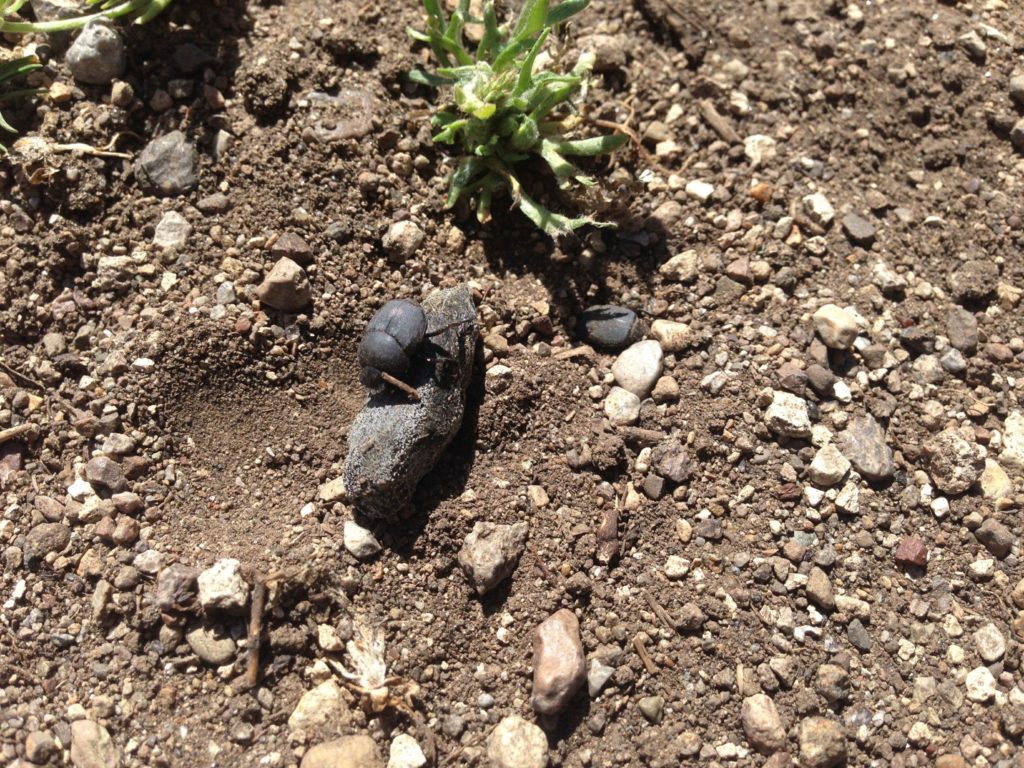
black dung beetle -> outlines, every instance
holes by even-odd
[[[360,382],[371,391],[378,391],[387,383],[397,387],[415,400],[420,400],[417,391],[402,380],[409,370],[412,360],[427,335],[427,322],[424,310],[415,302],[405,299],[390,300],[375,313],[368,324],[358,349],[358,357],[361,368]]]

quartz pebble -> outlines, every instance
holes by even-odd
[[[814,193],[803,198],[803,202],[804,212],[813,223],[824,229],[829,228],[833,223],[835,216],[835,210],[829,200],[822,193]]]
[[[332,679],[328,679],[303,694],[288,720],[288,726],[291,731],[303,731],[308,737],[318,729],[326,726],[333,729],[347,722],[351,715],[342,688]]]
[[[524,521],[511,525],[501,525],[489,522],[479,521],[475,525],[463,544],[458,557],[459,563],[479,595],[485,594],[511,575],[525,547],[530,525]]]
[[[548,763],[548,747],[547,738],[542,730],[536,725],[525,720],[518,715],[511,715],[504,718],[487,738],[487,757],[492,768],[545,768]]]
[[[741,721],[747,740],[754,749],[763,754],[769,755],[783,749],[786,744],[786,730],[774,701],[767,694],[759,693],[744,699],[741,706]]]
[[[71,761],[75,768],[118,768],[122,761],[120,750],[111,738],[106,728],[93,720],[81,719],[71,723]]]
[[[244,610],[249,597],[249,586],[242,577],[240,571],[241,565],[237,559],[228,558],[217,561],[214,565],[201,572],[198,577],[198,585],[199,601],[204,611],[218,610],[228,612],[240,612]]]
[[[658,341],[652,340],[644,340],[634,344],[621,353],[612,366],[612,372],[618,385],[641,399],[649,394],[662,371],[663,350]]]
[[[346,550],[359,560],[365,560],[373,557],[381,551],[381,546],[373,532],[352,520],[346,520],[343,527],[343,542]]]
[[[809,468],[808,473],[810,480],[817,485],[823,487],[830,487],[840,482],[849,470],[851,466],[850,462],[834,444],[829,443],[818,450]]]
[[[612,387],[604,401],[604,412],[610,423],[614,426],[626,426],[635,424],[639,417],[641,401],[638,396],[620,387]]]
[[[802,768],[833,768],[844,763],[847,756],[846,740],[839,723],[827,717],[810,717],[800,723],[798,736],[800,760]]]
[[[575,615],[569,609],[561,609],[539,624],[534,633],[534,649],[533,664],[534,672],[531,704],[538,713],[544,715],[556,715],[564,710],[585,681],[586,675],[584,653],[579,630],[579,623]]]
[[[974,669],[967,674],[965,681],[967,698],[975,702],[984,703],[995,697],[997,686],[995,678],[987,667],[982,666]]]
[[[982,660],[990,664],[994,663],[1002,658],[1006,650],[1006,640],[996,625],[990,622],[977,630],[974,634],[974,643]]]
[[[407,734],[398,734],[391,743],[387,768],[423,768],[428,762],[420,746],[412,736]]]
[[[370,736],[363,734],[347,736],[319,744],[308,750],[302,759],[301,768],[385,768],[374,741]]]
[[[817,310],[812,317],[817,333],[828,347],[839,349],[849,349],[853,345],[858,333],[858,326],[855,318],[849,312],[834,304],[826,304]]]
[[[765,413],[765,423],[771,430],[777,434],[789,437],[808,437],[811,432],[811,424],[807,404],[805,400],[793,394],[782,391],[775,391],[771,403]]]
[[[985,468],[984,450],[979,446],[964,439],[957,430],[950,429],[943,432],[926,442],[923,448],[929,459],[929,472],[936,486],[944,493],[952,495],[960,495],[967,492],[980,477]]]

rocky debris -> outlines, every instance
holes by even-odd
[[[696,250],[687,250],[672,257],[659,267],[659,271],[662,275],[683,283],[693,282],[698,277],[698,254]]]
[[[71,761],[75,768],[118,768],[122,763],[121,751],[113,741],[108,732],[103,726],[93,720],[83,719],[71,723]]]
[[[950,290],[956,301],[961,304],[982,304],[995,294],[999,280],[999,267],[990,259],[974,259],[966,262],[952,273],[948,278]]]
[[[193,651],[202,661],[213,666],[222,666],[233,660],[236,648],[235,643],[230,637],[220,636],[213,627],[199,626],[186,633],[185,639]]]
[[[659,475],[673,483],[680,484],[689,480],[692,476],[694,470],[689,452],[684,444],[676,439],[670,439],[658,444],[651,453],[651,464]]]
[[[766,694],[760,693],[744,699],[741,706],[741,721],[747,740],[753,748],[762,754],[771,755],[785,748],[787,742],[786,729],[773,699]]]
[[[754,134],[744,139],[744,152],[749,161],[752,169],[760,168],[775,158],[777,151],[777,142],[769,136],[761,134]]]
[[[839,724],[830,718],[820,717],[808,717],[800,723],[798,735],[800,760],[802,768],[833,768],[844,763],[847,757],[846,739]]]
[[[955,430],[946,430],[925,443],[923,447],[929,458],[929,473],[939,490],[949,495],[960,495],[967,492],[977,482],[985,468],[984,451],[981,446],[968,442]]]
[[[812,317],[816,331],[827,346],[837,349],[848,349],[852,346],[858,335],[858,325],[853,315],[835,304],[826,304],[818,309]]]
[[[369,735],[360,734],[347,736],[319,744],[306,751],[301,763],[301,768],[385,768],[374,740]]]
[[[946,333],[952,347],[970,356],[976,352],[979,341],[978,323],[973,313],[960,307],[956,307],[950,310],[946,318]]]
[[[177,196],[191,190],[197,186],[199,178],[199,157],[195,147],[183,132],[177,130],[149,142],[139,155],[134,166],[135,176],[141,188],[146,192],[168,196]]]
[[[71,529],[63,523],[41,523],[33,527],[26,537],[26,557],[42,558],[51,553],[58,553],[64,550],[69,544],[71,540]]]
[[[928,551],[927,546],[921,538],[916,536],[907,536],[902,539],[897,547],[894,557],[897,564],[902,566],[917,567],[926,567],[928,559]]]
[[[975,535],[979,542],[996,558],[1002,560],[1009,556],[1014,542],[1014,535],[1007,526],[992,518],[988,518],[975,530]]]
[[[839,448],[859,474],[870,480],[879,481],[888,479],[894,474],[893,451],[886,443],[884,430],[870,414],[859,414],[849,420],[847,427],[838,437]]]
[[[359,560],[367,560],[378,554],[383,549],[372,531],[352,520],[346,520],[343,529],[343,542],[346,550]]]
[[[836,606],[832,584],[826,572],[819,567],[815,566],[809,571],[805,592],[809,600],[819,607],[825,610],[833,610]]]
[[[833,223],[835,216],[835,210],[829,200],[822,193],[814,193],[803,198],[803,205],[804,211],[810,221],[814,224],[822,229],[828,229]]]
[[[588,693],[591,698],[598,696],[601,691],[615,672],[615,668],[604,663],[600,659],[592,658],[587,674],[587,679]]]
[[[992,664],[1000,660],[1006,652],[1006,640],[996,625],[990,622],[984,625],[973,634],[974,643],[979,655],[985,663]]]
[[[170,249],[180,249],[185,247],[192,232],[192,225],[179,213],[175,211],[168,211],[162,217],[155,229],[153,240],[154,245]]]
[[[557,715],[566,708],[586,679],[586,672],[584,652],[580,636],[579,623],[575,615],[569,609],[561,609],[549,617],[537,627],[534,633],[534,645],[533,664],[534,672],[531,705],[540,715]]]
[[[160,571],[157,577],[156,586],[156,604],[163,611],[188,611],[196,599],[198,588],[197,573],[194,569],[179,563],[173,563]]]
[[[638,708],[647,721],[653,724],[660,724],[664,715],[665,700],[663,696],[648,696],[640,699],[638,703]]]
[[[270,253],[275,259],[288,258],[300,265],[306,267],[313,263],[315,259],[313,249],[303,237],[293,232],[286,232],[279,235],[270,248]]]
[[[47,731],[32,731],[25,740],[25,758],[30,762],[36,764],[45,764],[54,756],[57,751],[57,745],[51,732]]]
[[[485,594],[507,578],[512,574],[525,547],[529,530],[529,523],[522,522],[511,525],[502,525],[489,522],[478,521],[466,539],[458,555],[458,560],[460,565],[479,595]]]
[[[1013,494],[1014,488],[1013,482],[999,463],[991,459],[985,459],[985,468],[980,477],[978,483],[985,499],[996,500],[1008,498]]]
[[[1000,454],[1000,461],[1003,466],[1017,473],[1024,474],[1024,413],[1018,410],[1011,413],[1005,421],[1002,442],[1002,450]]]
[[[876,237],[877,231],[873,224],[866,218],[856,213],[847,213],[842,220],[842,226],[844,231],[851,242],[855,245],[861,246],[869,249],[874,242]]]
[[[349,721],[351,715],[345,694],[339,685],[332,679],[328,679],[303,694],[288,720],[288,727],[292,732],[301,731],[308,738],[316,734],[320,728],[339,730]]]
[[[851,466],[850,462],[834,444],[829,443],[818,450],[808,469],[808,476],[813,483],[821,487],[830,487],[838,483],[845,477]]]
[[[660,344],[663,351],[670,353],[676,353],[684,351],[694,343],[694,336],[689,325],[680,322],[658,319],[651,324],[651,336]]]
[[[204,611],[222,611],[230,613],[239,613],[245,610],[249,595],[249,587],[240,572],[241,564],[237,559],[228,558],[220,560],[200,573],[197,580],[199,603]]]
[[[427,765],[428,761],[420,746],[414,738],[407,734],[398,734],[391,743],[387,768],[422,768]]]
[[[256,290],[256,297],[265,305],[286,312],[297,312],[309,306],[312,300],[312,287],[304,269],[290,258],[282,257],[274,265],[266,277]]]
[[[774,391],[772,400],[765,413],[765,423],[774,433],[788,437],[808,437],[811,432],[811,425],[807,402],[794,394],[782,391]]]
[[[605,399],[603,409],[610,423],[614,426],[627,426],[635,424],[639,418],[641,403],[641,399],[633,393],[617,386],[611,388]]]
[[[633,310],[623,307],[608,305],[597,305],[587,308],[580,316],[577,329],[581,339],[597,348],[612,351],[619,351],[641,340],[646,332],[646,326]]]
[[[424,241],[426,236],[422,229],[414,222],[409,220],[403,220],[392,224],[382,241],[383,246],[393,260],[402,263],[415,255]]]
[[[991,671],[987,667],[981,666],[970,671],[965,678],[966,694],[968,699],[974,702],[985,703],[995,697],[997,690],[997,682]]]
[[[388,389],[371,396],[350,427],[348,435],[348,450],[343,474],[347,497],[357,508],[369,515],[386,518],[395,516],[408,500],[420,479],[430,471],[461,426],[468,383],[472,374],[478,331],[476,311],[468,286],[432,292],[422,304],[426,315],[431,342],[438,347],[445,364],[416,360],[405,379],[418,390],[420,401],[412,401],[403,393]]]
[[[641,399],[649,395],[662,371],[663,352],[660,344],[654,340],[645,340],[636,343],[620,353],[612,367],[612,372],[618,385]]]
[[[122,491],[127,487],[127,482],[120,464],[105,456],[95,456],[85,465],[85,479],[95,487],[115,493]]]
[[[525,720],[518,715],[511,715],[504,718],[491,733],[487,740],[487,756],[492,768],[545,768],[548,763],[548,743],[544,732],[536,725]]]
[[[83,28],[67,51],[65,59],[74,78],[80,82],[93,85],[107,85],[123,74],[126,64],[126,55],[123,41],[119,32],[114,28],[102,23],[92,22]]]

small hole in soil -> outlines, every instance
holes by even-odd
[[[189,549],[201,549],[209,555],[259,563],[271,549],[278,560],[289,559],[280,543],[299,520],[302,506],[312,500],[324,476],[336,476],[331,466],[344,460],[346,430],[364,400],[352,338],[343,337],[330,341],[331,356],[318,358],[312,353],[297,352],[283,368],[265,365],[271,356],[247,346],[248,340],[212,339],[203,349],[181,345],[163,361],[154,399],[162,401],[171,456],[175,461],[175,487],[159,524],[163,535]],[[274,381],[267,377],[268,370],[280,378]]]

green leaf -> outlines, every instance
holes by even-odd
[[[411,82],[422,85],[433,87],[440,87],[449,85],[453,82],[451,79],[433,74],[425,73],[420,70],[412,70],[407,73],[407,79]]]
[[[590,157],[609,154],[619,148],[629,140],[625,134],[611,134],[608,135],[579,140],[545,140],[545,142],[554,146],[559,153],[572,156],[586,156]]]
[[[546,19],[546,26],[550,27],[564,22],[573,16],[579,13],[588,7],[590,0],[566,0],[550,10]]]
[[[529,89],[533,83],[533,69],[536,59],[548,37],[548,30],[544,30],[521,63],[516,86],[513,92],[513,96],[519,96]]]
[[[489,61],[492,54],[496,49],[501,39],[500,31],[498,27],[496,14],[492,2],[487,2],[484,9],[484,33],[476,53],[477,60]]]
[[[547,18],[549,5],[548,0],[527,0],[521,11],[512,36],[513,40],[520,40],[525,41],[530,40],[543,29]]]
[[[461,119],[453,122],[446,126],[444,130],[433,136],[433,141],[439,143],[453,143],[456,138],[456,134],[460,129],[465,127],[469,123],[468,119]]]

